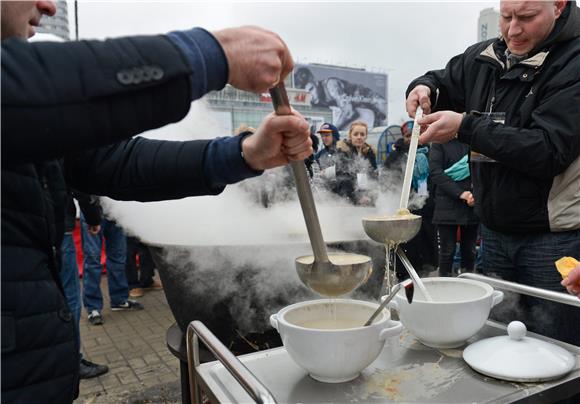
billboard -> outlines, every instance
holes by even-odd
[[[369,72],[363,70],[313,64],[297,64],[293,73],[293,87],[307,90],[310,95],[310,102],[313,106],[330,108],[333,115],[333,124],[340,130],[348,130],[350,123],[356,120],[364,120],[370,128],[383,125],[387,122],[387,88],[388,78],[386,74]]]

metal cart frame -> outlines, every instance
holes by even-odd
[[[193,321],[188,325],[186,339],[191,395],[193,402],[202,404],[200,380],[197,376],[200,365],[199,356],[199,340],[201,340],[215,356],[216,358],[243,388],[256,403],[276,403],[274,396],[266,386],[234,355],[220,342],[201,321]],[[519,293],[573,306],[580,307],[580,299],[568,294],[550,291],[471,273],[465,273],[458,276],[460,277],[484,282],[498,289]],[[574,378],[559,385],[559,391],[570,392],[580,392],[580,378]],[[549,394],[544,394],[541,399],[549,399]],[[213,401],[220,401],[215,397],[209,397]],[[205,386],[207,390],[212,390]]]

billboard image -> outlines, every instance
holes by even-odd
[[[331,109],[333,116],[333,124],[340,130],[347,130],[351,122],[362,119],[371,128],[385,124],[387,119],[387,75],[382,73],[375,73],[362,70],[314,64],[297,64],[293,73],[294,88],[305,89],[309,92],[311,105]]]

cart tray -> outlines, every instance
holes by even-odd
[[[309,377],[307,372],[295,364],[283,347],[240,356],[241,361],[270,391],[279,403],[374,403],[397,402],[472,403],[488,403],[535,402],[539,399],[543,402],[551,402],[580,393],[580,347],[564,343],[529,332],[530,336],[559,345],[576,356],[576,364],[573,370],[563,378],[549,382],[535,383],[519,383],[502,381],[485,376],[472,370],[462,359],[462,349],[435,349],[424,346],[405,330],[399,338],[388,339],[379,357],[354,380],[346,383],[334,384],[321,383]],[[197,380],[202,390],[213,401],[223,403],[247,403],[253,401],[219,361],[201,364],[197,369]],[[506,326],[488,320],[484,327],[468,344],[480,339],[506,334]]]

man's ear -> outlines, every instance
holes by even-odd
[[[554,3],[555,13],[555,17],[556,19],[560,17],[565,8],[567,4],[567,0],[556,0]]]

